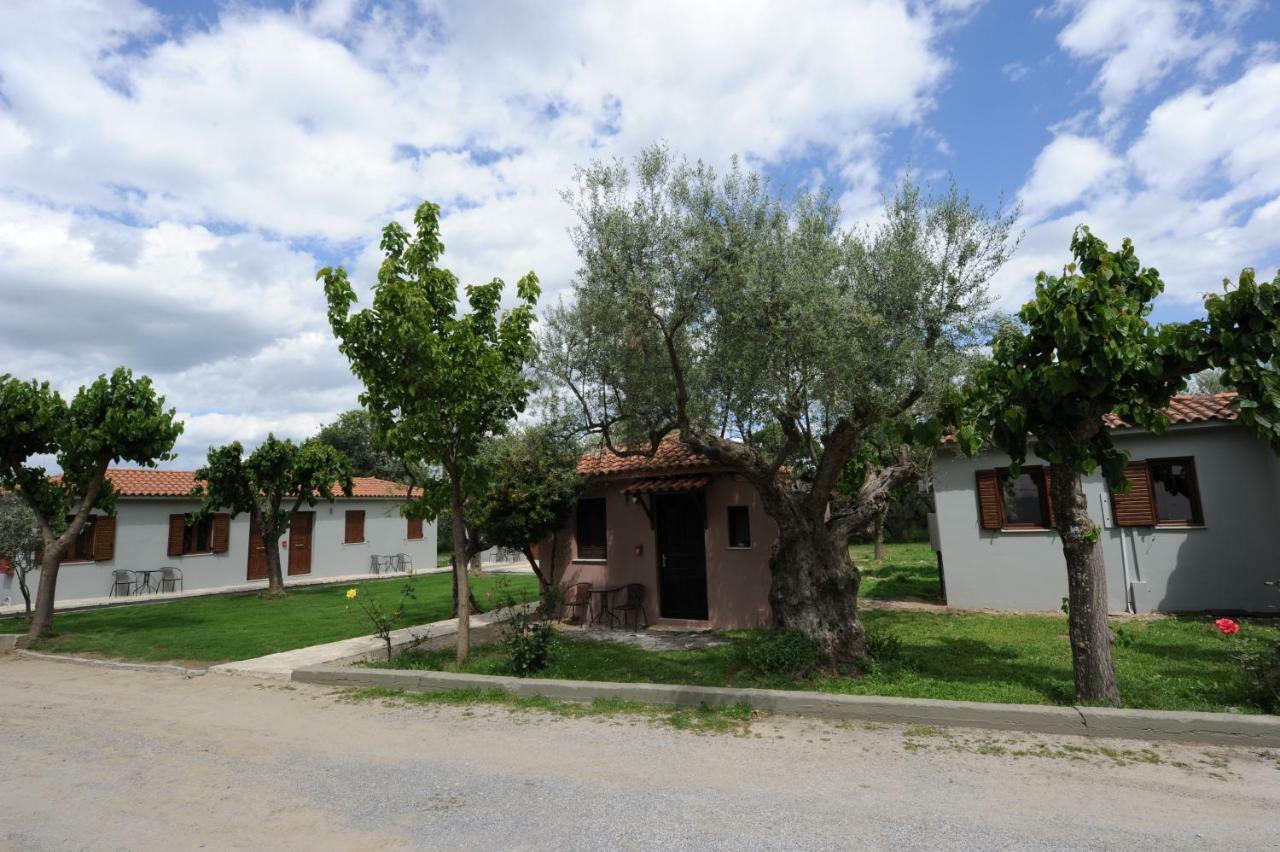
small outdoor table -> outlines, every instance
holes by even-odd
[[[150,578],[153,574],[160,575],[163,569],[139,569],[135,573],[142,575],[142,579],[137,583],[136,589],[137,593],[141,594],[145,591],[149,593],[158,593],[161,587],[159,579],[153,588]]]
[[[591,587],[590,593],[597,598],[598,603],[594,608],[594,613],[591,623],[600,624],[605,616],[609,616],[611,626],[613,619],[611,603],[611,596],[622,589],[622,586]]]

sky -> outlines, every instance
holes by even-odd
[[[904,172],[940,187],[950,180],[991,209],[1021,204],[1019,251],[991,284],[1002,308],[1013,310],[1030,295],[1036,271],[1062,269],[1073,227],[1084,222],[1110,243],[1131,236],[1144,263],[1159,269],[1168,287],[1155,308],[1160,321],[1195,318],[1203,294],[1249,265],[1270,279],[1280,261],[1280,8],[1262,0],[908,0],[529,3],[339,0],[262,3],[171,0],[5,0],[0,5],[0,373],[51,380],[65,395],[120,364],[149,375],[186,423],[172,467],[197,467],[209,446],[279,435],[303,439],[356,401],[359,390],[328,329],[316,269],[341,262],[366,294],[377,266],[379,229],[429,199],[443,206],[444,262],[467,283],[538,273],[546,305],[568,293],[577,261],[566,233],[571,214],[560,196],[578,167],[598,158],[627,157],[655,142],[721,167],[735,154],[770,177],[779,192],[822,187],[839,200],[848,226],[868,221]]]

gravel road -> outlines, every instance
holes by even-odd
[[[0,848],[19,850],[78,849],[688,849],[1274,849],[1280,836],[1280,754],[1208,748],[779,719],[757,721],[746,736],[691,734],[635,716],[575,720],[482,706],[471,709],[344,701],[323,688],[266,684],[224,674],[193,678],[0,657],[0,774],[6,781],[0,811]]]

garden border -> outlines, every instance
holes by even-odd
[[[425,692],[464,689],[499,689],[516,696],[587,702],[598,698],[617,699],[674,707],[719,706],[747,703],[750,707],[777,714],[897,724],[925,724],[1050,734],[1272,748],[1280,748],[1280,717],[1261,715],[970,702],[762,689],[564,680],[318,665],[294,669],[292,681],[338,687],[370,687]]]

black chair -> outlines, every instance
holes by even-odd
[[[623,599],[621,604],[614,602],[611,608],[611,621],[616,621],[620,613],[623,626],[627,625],[627,613],[635,613],[635,627],[639,628],[642,618],[644,627],[648,628],[647,612],[644,605],[645,589],[644,585],[639,583],[630,583],[623,587],[621,594]]]
[[[183,591],[183,575],[181,570],[175,567],[162,567],[159,582],[159,590],[161,593],[168,592]]]
[[[137,576],[135,572],[123,569],[112,570],[112,583],[109,593],[109,597],[124,596],[130,596],[136,593],[138,582]]]
[[[591,599],[591,583],[576,583],[570,587],[563,601],[563,610],[561,620],[571,619],[574,614],[578,616],[580,624],[586,624],[590,617]]]

